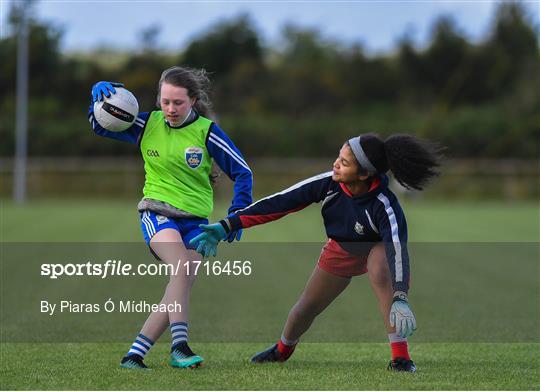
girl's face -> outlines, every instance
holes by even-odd
[[[341,182],[346,184],[364,180],[368,176],[359,176],[358,171],[358,164],[355,158],[351,149],[348,144],[344,144],[340,151],[338,156],[333,165],[333,170],[332,179],[337,182]]]
[[[185,87],[180,87],[164,82],[161,87],[160,98],[160,105],[165,117],[172,126],[177,126],[183,123],[183,122],[188,115],[195,102],[195,99],[188,96],[188,91]]]

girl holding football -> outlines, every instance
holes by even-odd
[[[280,339],[276,344],[251,358],[253,363],[286,361],[292,354],[300,338],[308,329],[316,317],[348,286],[352,277],[367,273],[372,288],[377,298],[389,339],[392,357],[388,368],[397,371],[415,372],[416,368],[409,355],[407,339],[416,328],[416,321],[408,302],[409,278],[409,260],[407,248],[407,227],[404,214],[397,198],[388,188],[388,178],[385,173],[390,170],[398,182],[408,188],[422,190],[429,180],[438,174],[436,170],[441,163],[437,146],[408,135],[394,135],[383,141],[375,134],[365,134],[346,141],[342,147],[331,171],[305,180],[283,191],[262,199],[218,222],[210,225],[202,224],[203,232],[192,240],[204,255],[215,255],[218,242],[226,238],[230,232],[273,221],[316,202],[322,202],[322,212],[328,241],[324,246],[317,264],[300,298],[290,311]]]
[[[190,241],[202,231],[200,225],[208,222],[207,218],[213,209],[213,190],[211,184],[213,160],[234,182],[234,196],[229,210],[229,214],[252,203],[252,172],[238,149],[218,125],[210,119],[209,80],[204,70],[176,66],[163,71],[158,85],[157,110],[140,113],[131,127],[121,132],[112,132],[100,126],[94,117],[93,104],[116,93],[116,88],[123,87],[121,83],[99,82],[92,87],[92,103],[89,110],[89,119],[95,134],[139,145],[144,162],[145,180],[142,199],[138,206],[144,238],[154,256],[165,263],[173,265],[172,273],[160,304],[166,305],[167,312],[154,312],[150,314],[128,352],[121,362],[123,368],[147,369],[143,358],[168,326],[172,335],[170,366],[183,368],[199,366],[204,360],[189,348],[188,337],[189,296],[195,276],[188,274],[184,264],[200,258]],[[241,234],[240,230],[231,230],[228,236],[229,241],[240,240]]]

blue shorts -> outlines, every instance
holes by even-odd
[[[148,210],[146,210],[140,213],[142,230],[146,244],[149,245],[152,237],[158,232],[164,229],[169,228],[173,229],[179,232],[182,238],[184,244],[187,249],[196,249],[197,244],[191,245],[188,242],[203,231],[199,227],[200,224],[208,224],[208,219],[202,218],[170,218],[160,215]]]

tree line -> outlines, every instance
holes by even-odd
[[[133,148],[122,143],[98,141],[89,128],[86,113],[90,100],[90,87],[98,80],[122,81],[138,98],[141,110],[152,110],[155,106],[157,82],[163,69],[178,64],[205,68],[211,75],[214,110],[219,123],[248,156],[287,157],[333,156],[343,141],[362,132],[376,132],[382,135],[404,132],[436,140],[445,145],[452,157],[504,157],[537,158],[540,139],[540,56],[537,25],[530,9],[522,2],[499,3],[487,34],[480,42],[471,42],[450,16],[439,16],[433,23],[428,45],[419,49],[407,33],[401,37],[392,53],[371,56],[359,43],[345,44],[323,36],[319,30],[287,25],[282,32],[282,45],[278,48],[265,45],[249,16],[244,15],[218,23],[190,42],[183,50],[175,52],[158,49],[159,26],[151,26],[140,33],[139,50],[122,53],[109,49],[97,49],[90,53],[66,54],[61,51],[62,29],[52,23],[31,19],[30,29],[29,154],[37,156],[83,156],[136,154]],[[11,34],[0,40],[0,137],[0,156],[12,156],[14,148],[16,57],[17,35]],[[12,8],[9,18],[12,31],[16,31],[19,20],[16,8]]]

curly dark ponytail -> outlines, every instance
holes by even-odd
[[[388,137],[385,142],[385,146],[389,167],[398,182],[407,188],[422,190],[429,181],[434,177],[440,174],[437,169],[440,165],[442,148],[434,143],[416,138],[410,135],[403,134],[399,134]]]
[[[384,141],[375,134],[366,134],[360,136],[360,144],[367,157],[378,173],[384,173],[390,169],[398,182],[408,189],[422,190],[429,181],[434,177],[440,174],[437,168],[441,166],[442,153],[442,149],[438,144],[423,140],[408,134],[400,134],[392,135]],[[361,167],[360,173],[365,174],[369,173],[366,169]]]

